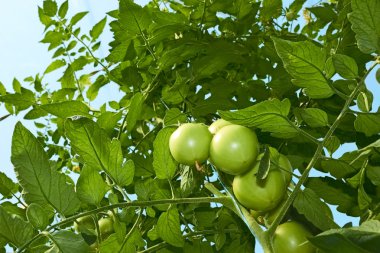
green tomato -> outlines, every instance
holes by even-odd
[[[281,201],[284,197],[286,190],[287,185],[286,185],[284,177],[280,170],[275,169],[269,171],[267,177],[261,182],[258,181],[256,175],[259,166],[259,162],[257,162],[254,168],[244,174],[235,176],[232,184],[233,188],[233,192],[235,196],[240,203],[247,208],[255,210],[259,212],[265,212],[274,209]]]
[[[90,216],[85,216],[78,218],[74,223],[74,228],[77,232],[89,234],[92,234],[92,231],[95,231],[95,224],[93,218]]]
[[[289,221],[278,226],[274,234],[273,243],[274,253],[315,253],[316,251],[315,247],[307,240],[307,237],[311,237],[312,235],[303,225],[295,221]]]
[[[212,139],[210,147],[210,158],[213,164],[219,169],[227,174],[238,175],[243,173],[252,168],[259,151],[259,145],[256,134],[248,128],[240,125],[233,125],[228,125],[222,128],[216,133]]]
[[[208,159],[209,155],[210,144],[212,136],[208,129],[206,125],[202,124],[194,123],[187,123],[182,125],[177,129],[173,133],[170,138],[169,143],[169,148],[172,155],[175,160],[180,163],[186,165],[194,165],[196,162],[201,163]]]
[[[112,217],[108,217],[104,218],[101,218],[98,222],[100,232],[101,236],[103,239],[107,237],[114,232],[114,228],[113,223],[114,223]]]
[[[232,123],[223,119],[219,119],[217,120],[210,125],[209,128],[208,128],[211,133],[212,134],[214,135],[215,134],[222,128],[228,125],[231,125]]]

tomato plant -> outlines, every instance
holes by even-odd
[[[211,139],[212,138],[207,126],[201,124],[191,123],[187,123],[182,125],[175,131],[173,133],[170,138],[169,145],[170,151],[176,161],[182,164],[189,165],[194,165],[196,162],[201,163],[208,159]]]
[[[380,146],[379,87],[376,82],[379,75],[380,1],[373,0],[312,1],[308,0],[274,1],[231,0],[179,1],[154,0],[143,6],[132,0],[110,1],[106,10],[75,13],[69,0],[42,0],[37,14],[43,27],[40,41],[51,54],[51,62],[44,68],[33,59],[38,69],[29,68],[29,75],[0,81],[0,110],[1,134],[12,139],[2,138],[2,164],[0,178],[0,252],[155,252],[255,252],[260,247],[266,252],[313,251],[336,252],[377,252],[380,247],[380,200],[378,194],[380,183]],[[266,218],[263,226],[251,215],[251,208]],[[95,224],[85,222],[89,216],[99,219]],[[105,216],[110,209],[114,217]]]
[[[290,221],[282,224],[278,226],[275,232],[273,240],[274,252],[283,253],[313,253],[317,251],[307,239],[307,237],[311,237],[312,235],[307,229],[300,224],[294,221]]]
[[[227,125],[220,129],[213,137],[210,146],[210,159],[215,166],[222,171],[232,175],[236,175],[241,174],[250,169],[257,157],[259,150],[259,144],[255,133],[243,126],[237,125]]]

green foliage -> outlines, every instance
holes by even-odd
[[[322,1],[312,5],[307,0],[295,0],[286,5],[285,1],[214,0],[152,1],[143,7],[130,0],[119,0],[119,9],[110,11],[87,31],[80,25],[89,13],[85,11],[69,16],[69,1],[44,0],[36,13],[45,29],[41,40],[51,52],[52,61],[42,72],[12,82],[13,91],[7,90],[0,82],[0,103],[10,113],[0,118],[0,123],[10,115],[23,115],[25,120],[32,120],[37,128],[32,134],[21,122],[16,124],[13,134],[11,156],[18,182],[14,182],[0,171],[0,253],[6,247],[25,252],[254,252],[255,240],[268,252],[272,252],[270,239],[280,222],[292,219],[304,224],[314,235],[308,238],[313,245],[327,252],[375,252],[379,249],[380,189],[380,125],[379,108],[373,108],[373,101],[379,98],[369,90],[367,77],[379,62],[380,44],[380,8],[378,0],[360,0]],[[259,171],[259,179],[264,181],[273,162],[268,150],[273,148],[288,158],[296,171],[286,197],[271,225],[263,229],[245,207],[239,204],[232,194],[231,185],[233,178],[214,168],[212,162],[188,166],[176,163],[169,150],[169,138],[179,124],[189,122],[210,124],[219,118],[247,127],[255,132],[261,145],[267,150]],[[100,235],[98,229],[83,233],[75,232],[74,221],[89,214],[97,219],[113,219],[113,234]],[[337,211],[359,219],[360,225],[353,227],[349,223],[340,228],[333,219],[329,205],[336,206]],[[112,83],[119,88],[119,95],[100,104],[98,95]],[[102,34],[109,28],[113,35],[109,51],[104,57],[98,57],[98,49],[103,48]],[[47,75],[57,75],[60,87],[51,86],[46,80]],[[353,142],[358,149],[341,154],[341,146]],[[319,171],[312,177],[308,177],[311,170]]]

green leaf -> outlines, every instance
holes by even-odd
[[[98,171],[92,168],[85,165],[82,170],[76,186],[78,198],[83,202],[90,205],[99,206],[101,201],[109,189],[109,187],[104,181]]]
[[[281,101],[277,99],[272,100],[264,101],[250,107],[232,112],[230,111],[219,111],[220,116],[224,119],[233,123],[243,125],[249,127],[256,127],[260,129],[265,132],[271,132],[273,136],[281,138],[292,138],[298,134],[297,127],[286,117],[289,113],[291,104],[289,100],[285,99]]]
[[[355,253],[370,253],[356,245],[351,241],[347,238],[340,234],[335,234],[330,232],[330,230],[329,230],[327,235],[321,234],[313,238],[309,238],[309,241],[317,247],[325,252],[344,253],[350,252]]]
[[[187,117],[186,114],[182,113],[178,108],[172,108],[167,111],[166,112],[164,119],[164,125],[167,126],[173,125],[176,124],[183,123],[187,121]]]
[[[54,246],[49,250],[49,252],[53,252],[70,253],[74,252],[79,253],[86,253],[90,251],[90,248],[81,235],[67,230],[61,230],[57,232],[54,232],[56,233],[50,235],[52,238],[52,242]]]
[[[85,12],[80,12],[76,14],[71,18],[70,23],[73,26],[88,14],[88,11],[83,11]]]
[[[109,79],[107,79],[104,75],[100,75],[100,77],[99,75],[93,84],[92,82],[92,84],[87,91],[86,96],[87,94],[87,98],[91,101],[95,99],[97,97],[99,89],[108,83],[109,83]]]
[[[357,97],[357,105],[360,110],[367,113],[371,111],[372,110],[373,94],[368,90],[367,90],[359,93]]]
[[[147,29],[151,25],[152,21],[148,8],[144,8],[130,0],[121,0],[119,3],[119,21],[122,28],[124,32],[132,36],[140,35],[145,36],[142,32]]]
[[[62,19],[66,16],[68,9],[69,5],[68,4],[68,0],[64,1],[66,2],[63,2],[59,8],[58,12],[58,16]]]
[[[338,54],[332,55],[332,59],[333,63],[335,69],[338,74],[344,78],[349,79],[354,79],[359,76],[358,75],[358,67],[354,59],[346,55]]]
[[[140,230],[134,229],[126,241],[122,250],[120,251],[121,245],[122,247],[121,242],[119,242],[117,237],[115,233],[110,235],[109,237],[100,244],[100,252],[115,252],[128,253],[132,253],[137,252],[137,248],[140,247],[140,248],[145,246],[145,242],[142,238]]]
[[[380,133],[380,113],[360,113],[356,118],[354,124],[356,130],[363,133],[367,136],[371,136]]]
[[[183,197],[184,196],[185,197],[191,194],[192,192],[197,186],[193,167],[188,166],[184,165],[185,166],[182,166],[181,176],[180,189]]]
[[[64,72],[63,76],[57,81],[59,81],[61,82],[61,86],[63,89],[66,88],[76,88],[75,84],[75,80],[73,68],[72,67],[69,63],[65,71]]]
[[[17,188],[18,188],[17,184],[12,181],[5,173],[1,172],[0,173],[0,193],[4,198],[12,197],[12,193],[13,193],[17,192]]]
[[[71,100],[73,101],[67,101],[42,105],[41,104],[40,108],[53,115],[64,119],[74,116],[90,116],[89,113],[90,109],[87,105],[80,101],[76,100]]]
[[[380,166],[372,166],[368,165],[366,169],[366,174],[368,178],[374,185],[379,186],[380,186]]]
[[[320,109],[316,108],[305,108],[307,109],[302,109],[296,110],[300,113],[301,117],[309,126],[314,128],[319,127],[323,127],[328,125],[328,117],[326,112]]]
[[[352,29],[356,34],[355,38],[356,38],[358,46],[361,51],[366,54],[370,54],[375,53],[380,54],[380,2],[377,0],[352,0],[351,5],[353,12],[348,15],[348,19],[352,25]]]
[[[333,95],[334,93],[330,87],[328,81],[324,76],[323,72],[325,68],[326,58],[326,53],[325,49],[319,47],[308,41],[296,42],[292,42],[276,38],[272,38],[278,55],[279,55],[283,62],[285,68],[290,75],[294,78],[292,82],[297,86],[304,88],[305,93],[311,98],[321,99],[322,98],[327,98]]]
[[[107,21],[107,19],[106,17],[104,18],[96,24],[93,27],[90,31],[90,36],[91,36],[93,41],[97,40],[99,36],[100,36],[103,31]]]
[[[261,11],[261,17],[265,20],[273,19],[277,18],[281,15],[282,11],[282,0],[263,0],[263,3]]]
[[[157,222],[157,227],[156,227],[158,235],[165,241],[170,244],[177,247],[183,247],[184,245],[184,241],[180,227],[180,222],[178,210],[176,208],[172,207],[167,212],[163,212],[160,216]]]
[[[19,111],[24,110],[28,108],[33,105],[36,101],[35,100],[35,95],[34,93],[30,91],[25,89],[22,94],[18,93],[13,94],[9,94],[1,96],[0,97],[0,102],[2,102],[10,104],[17,107]]]
[[[298,192],[293,204],[296,209],[297,209],[298,213],[305,215],[305,217],[317,227],[323,231],[330,229],[339,227],[334,221],[329,208],[324,202],[322,202],[315,192],[308,188],[306,188],[302,191]]]
[[[267,176],[269,172],[271,163],[270,154],[271,154],[268,146],[266,145],[264,148],[264,152],[262,157],[259,162],[259,166],[258,171],[256,175],[258,180],[264,180]]]
[[[318,178],[312,177],[307,180],[306,187],[312,189],[317,195],[328,203],[332,205],[338,205],[337,210],[352,216],[358,216],[357,195],[356,190],[350,187],[345,183],[341,180],[336,180],[332,178],[328,177]]]
[[[326,231],[310,239],[313,244],[326,252],[331,252],[344,253],[349,252],[362,253],[377,252],[380,246],[380,221],[376,220],[370,220],[362,223],[360,226],[356,227],[338,229],[334,229]]]
[[[19,121],[15,127],[12,139],[12,153],[11,160],[14,166],[15,171],[20,184],[23,188],[24,198],[27,203],[32,203],[34,202],[43,205],[49,204],[60,213],[64,215],[69,215],[74,213],[78,210],[80,203],[74,191],[74,187],[66,182],[66,176],[52,169],[49,164],[49,160],[42,146],[34,135],[26,129]]]
[[[26,214],[28,220],[36,229],[43,230],[50,224],[49,218],[53,217],[47,212],[47,211],[46,207],[44,207],[36,203],[32,203],[27,207]]]
[[[57,3],[55,1],[49,0],[44,0],[43,5],[44,12],[47,16],[54,17],[57,12]]]
[[[170,152],[169,147],[169,141],[171,134],[176,130],[173,128],[164,128],[158,133],[154,141],[153,146],[153,167],[155,171],[157,178],[162,179],[171,179],[175,174],[177,169],[177,165]]]
[[[328,172],[335,177],[339,179],[344,178],[351,175],[356,173],[358,170],[354,167],[347,161],[329,158],[326,158],[321,161],[321,167],[324,172]]]
[[[129,179],[132,168],[126,169],[122,166],[123,159],[121,146],[119,140],[115,139],[111,141],[106,132],[90,119],[84,118],[80,118],[75,120],[71,119],[67,119],[65,123],[66,136],[68,137],[75,152],[80,155],[80,160],[85,164],[90,167],[100,171],[105,171],[117,185],[122,186],[129,182]],[[128,166],[133,166],[129,164]]]
[[[21,246],[32,238],[34,234],[34,230],[31,224],[23,220],[18,216],[9,214],[1,205],[0,208],[0,237],[5,238],[7,242],[11,243],[18,247]]]
[[[378,68],[376,72],[376,76],[375,76],[378,83],[380,84],[380,68]]]
[[[45,14],[43,8],[39,7],[38,8],[38,13],[40,22],[47,27],[51,25],[52,24],[52,20],[49,16]]]
[[[6,94],[6,89],[3,83],[0,81],[0,94],[1,96]]]
[[[328,151],[330,155],[331,157],[332,155],[340,146],[340,141],[338,137],[334,136],[330,136],[327,140],[325,144],[325,146]]]
[[[134,95],[131,100],[129,107],[129,110],[127,116],[127,121],[126,119],[127,125],[127,131],[131,131],[135,126],[138,119],[140,119],[141,115],[142,108],[144,101],[144,96],[140,93],[139,92],[135,94]]]

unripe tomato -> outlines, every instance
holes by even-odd
[[[231,125],[232,123],[223,119],[219,119],[217,120],[210,125],[209,128],[208,128],[212,135],[213,133],[213,135],[222,128],[228,125]]]
[[[262,212],[271,210],[277,206],[281,201],[284,197],[286,190],[287,185],[286,185],[284,177],[280,170],[276,169],[269,171],[267,176],[264,181],[258,182],[256,175],[259,166],[259,162],[257,162],[254,168],[244,174],[238,175],[234,177],[233,184],[233,192],[235,196],[240,203],[247,208]]]
[[[315,247],[307,240],[307,237],[311,237],[312,235],[303,225],[295,221],[289,221],[278,226],[274,234],[273,243],[274,253],[315,253],[316,251]]]
[[[255,133],[248,128],[240,125],[233,125],[228,125],[222,128],[216,133],[212,139],[210,147],[210,158],[212,162],[217,168],[226,173],[233,175],[238,175],[245,172],[251,168],[255,161],[259,151],[259,144]]]
[[[103,239],[107,237],[114,232],[113,221],[112,217],[108,217],[104,218],[101,218],[98,222],[100,232],[101,236]]]
[[[74,228],[77,232],[84,233],[90,233],[95,230],[95,224],[93,219],[90,215],[88,216],[84,216],[77,219],[76,220],[74,223]]]
[[[197,162],[200,163],[208,159],[209,155],[210,144],[212,136],[208,129],[206,125],[202,124],[194,123],[187,123],[182,125],[176,129],[171,136],[169,142],[169,148],[172,155],[175,160],[180,163],[186,165],[193,165]]]

